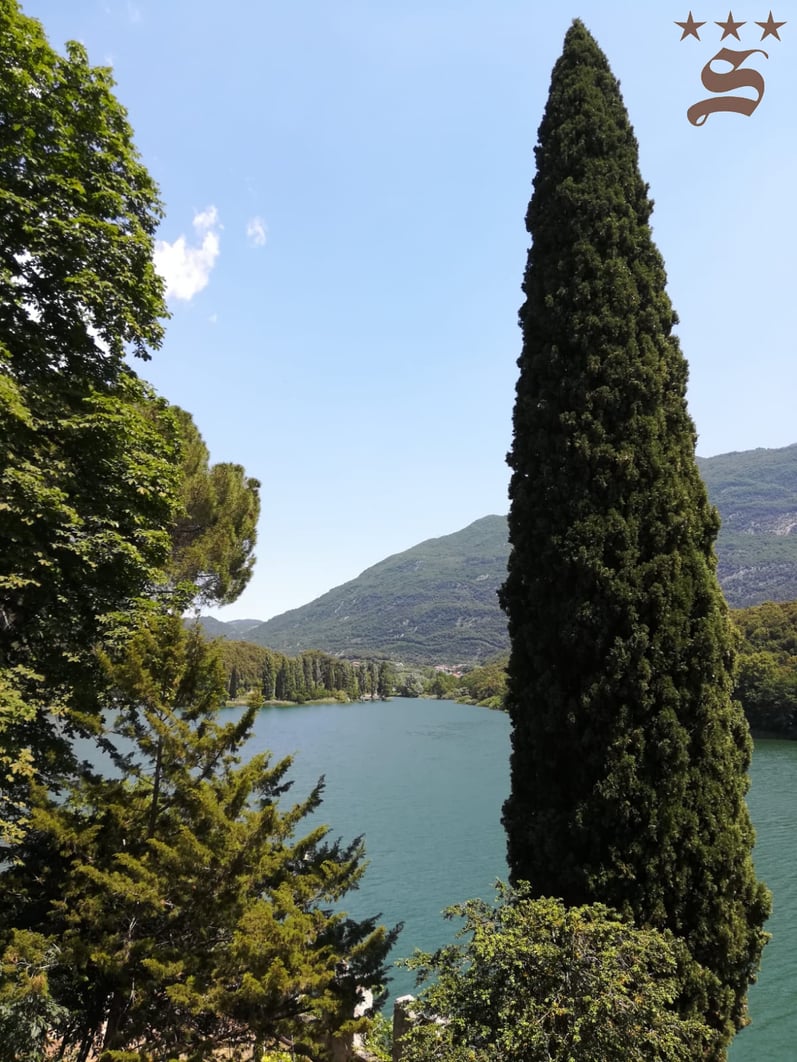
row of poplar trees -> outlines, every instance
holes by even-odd
[[[666,930],[685,943],[693,963],[672,1006],[683,1016],[698,1016],[713,1033],[696,1057],[724,1060],[730,1039],[747,1023],[746,998],[761,956],[770,895],[755,875],[751,854],[754,839],[745,799],[752,746],[743,714],[731,695],[735,642],[717,579],[714,545],[719,523],[695,464],[696,433],[686,405],[687,365],[672,330],[678,321],[665,289],[665,268],[648,226],[652,204],[638,168],[638,148],[621,95],[604,55],[581,22],[575,22],[556,65],[536,147],[537,170],[526,220],[531,239],[520,319],[523,337],[514,412],[508,576],[501,593],[511,638],[507,703],[512,723],[511,794],[504,808],[511,879],[528,881],[538,896],[556,896],[570,906],[601,901],[641,926]]]
[[[386,700],[394,690],[396,679],[396,667],[389,661],[348,661],[317,650],[306,650],[293,657],[257,644],[224,639],[220,642],[219,649],[227,676],[227,689],[231,700],[253,697],[267,702],[284,701],[296,703],[331,698],[342,700],[374,699]]]
[[[134,150],[132,134],[108,70],[89,66],[83,47],[71,43],[63,57],[50,47],[38,23],[22,14],[15,0],[0,0],[0,512],[0,1060],[38,1062],[44,1059],[165,1062],[169,1059],[260,1058],[268,1045],[288,1042],[310,1059],[329,1057],[332,1043],[351,1035],[361,987],[379,987],[392,937],[371,920],[351,921],[339,904],[364,871],[362,843],[330,842],[323,827],[302,822],[321,800],[321,785],[296,802],[285,800],[290,762],[241,755],[253,723],[252,710],[225,721],[217,713],[226,696],[224,669],[212,649],[180,620],[188,604],[232,602],[247,583],[252,568],[259,485],[238,464],[212,464],[191,416],[165,402],[133,371],[129,355],[146,360],[161,341],[166,310],[162,282],[153,268],[153,239],[162,211],[156,187]]]

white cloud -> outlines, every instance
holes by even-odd
[[[194,216],[193,222],[196,244],[192,246],[188,244],[185,236],[181,235],[173,242],[157,241],[155,250],[154,259],[156,269],[164,279],[166,287],[166,296],[188,301],[207,286],[210,274],[220,250],[220,225],[216,208],[212,206]]]
[[[259,216],[255,216],[248,221],[246,229],[246,234],[252,246],[261,247],[265,245],[267,241],[267,231],[265,223]]]
[[[193,220],[193,226],[199,232],[210,230],[218,226],[218,215],[216,207],[211,205],[206,210],[196,214]]]

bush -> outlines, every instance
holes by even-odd
[[[553,898],[533,899],[527,885],[514,890],[498,884],[498,902],[494,907],[478,899],[448,909],[445,917],[464,917],[465,925],[458,935],[469,938],[466,943],[447,946],[431,955],[419,952],[405,964],[418,972],[419,984],[436,979],[420,993],[416,1010],[439,1020],[420,1023],[402,1038],[402,1062],[591,1062],[692,1062],[702,1056],[715,1034],[698,1019],[677,1014],[674,1003],[712,976],[696,966],[683,944],[669,933],[635,926],[601,904],[569,908]]]

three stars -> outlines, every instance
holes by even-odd
[[[682,29],[681,41],[689,36],[693,36],[700,41],[699,29],[707,23],[703,21],[696,21],[690,10],[686,21],[674,23]],[[762,41],[770,35],[781,41],[778,31],[787,22],[775,20],[770,9],[768,20],[764,22],[757,20],[755,24],[761,27],[763,31],[761,38]],[[730,10],[726,22],[715,22],[723,31],[721,40],[732,35],[735,39],[740,40],[738,29],[747,23],[743,21],[735,21]]]

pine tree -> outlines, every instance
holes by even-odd
[[[753,834],[745,801],[751,745],[743,714],[731,698],[733,640],[715,569],[716,512],[709,504],[694,459],[696,436],[685,402],[687,367],[672,329],[678,321],[665,290],[665,269],[648,227],[652,205],[639,172],[637,144],[616,81],[601,50],[580,21],[573,23],[556,66],[536,149],[537,173],[526,221],[532,239],[523,286],[526,300],[520,311],[523,344],[513,420],[509,574],[500,594],[512,637],[507,702],[512,722],[511,792],[504,809],[512,881],[530,880],[536,894],[560,897],[572,906],[600,900],[633,917],[640,925],[673,930],[711,975],[685,1007],[699,1005],[717,1032],[716,1059],[724,1059],[727,1042],[746,1021],[746,993],[758,967],[769,906],[768,890],[756,880],[751,858]]]
[[[39,790],[19,860],[0,871],[0,965],[15,977],[0,985],[0,1022],[20,1026],[33,1008],[54,1017],[40,1029],[83,1060],[96,1050],[109,1062],[165,1062],[178,1056],[199,1062],[227,1049],[230,1058],[260,1058],[265,1046],[282,1038],[303,1043],[310,1057],[328,1058],[333,1041],[368,1025],[352,1018],[363,988],[379,989],[385,978],[384,960],[397,935],[376,925],[376,919],[348,920],[338,905],[364,872],[362,841],[329,842],[326,827],[317,825],[301,836],[301,822],[321,803],[321,783],[299,804],[283,807],[290,758],[272,764],[264,753],[241,762],[241,750],[251,731],[253,710],[223,725],[215,717],[226,686],[222,667],[196,627],[186,634],[178,616],[152,615],[108,665],[119,719],[105,734],[106,750],[123,738],[129,752],[113,752],[120,773],[86,774],[57,797]],[[30,953],[53,953],[45,995],[16,972],[21,939]],[[0,1061],[15,1059],[18,1044],[0,1044]]]

